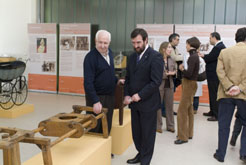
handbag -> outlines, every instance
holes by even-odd
[[[206,80],[207,76],[206,75],[206,67],[205,69],[206,64],[203,58],[199,57],[199,71],[197,81],[202,81]]]

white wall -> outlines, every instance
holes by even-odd
[[[28,53],[28,40],[27,27],[28,23],[36,23],[37,19],[36,16],[37,6],[37,0],[0,0],[0,55],[5,54],[6,54],[17,57],[22,57],[26,58]]]

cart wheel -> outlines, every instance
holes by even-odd
[[[5,103],[0,103],[0,107],[5,110],[9,110],[10,109],[14,106],[14,103],[11,99],[9,102]]]
[[[18,106],[23,104],[26,101],[28,92],[27,85],[25,80],[18,79],[15,84],[13,89],[12,96],[12,100],[16,106],[17,104]]]
[[[13,85],[10,83],[3,83],[2,87],[1,85],[0,98],[0,102],[1,104],[5,104],[9,102],[11,100],[12,96],[12,91]]]

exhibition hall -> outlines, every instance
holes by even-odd
[[[218,165],[222,163],[228,165],[241,165],[246,164],[246,12],[246,1],[241,0],[53,0],[0,0],[0,161],[0,165],[121,165],[131,164],[152,165]]]

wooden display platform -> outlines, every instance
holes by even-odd
[[[14,57],[0,57],[0,62],[7,62],[16,61],[16,58]]]
[[[87,134],[79,138],[70,139],[63,141],[51,148],[51,152],[53,165],[110,165],[111,163],[111,137],[105,138],[101,137],[103,136],[98,136]],[[23,163],[23,165],[42,165],[43,163],[42,153],[40,153]]]
[[[119,155],[123,154],[128,147],[133,143],[132,137],[131,122],[131,114],[130,109],[124,109],[124,112],[123,125],[120,126],[119,123],[119,110],[114,110],[113,120],[112,125],[111,133],[112,139],[112,153],[118,155]]]
[[[15,106],[9,110],[5,110],[1,108],[0,109],[0,118],[16,118],[23,115],[30,113],[34,111],[34,105],[32,104],[24,104],[20,106]]]

